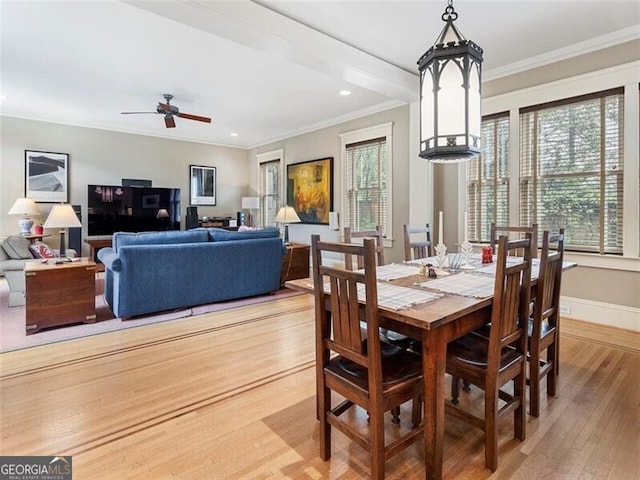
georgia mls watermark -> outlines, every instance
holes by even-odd
[[[0,480],[72,480],[72,456],[0,456]]]

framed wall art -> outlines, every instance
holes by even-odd
[[[216,206],[216,167],[190,165],[190,205],[209,205]]]
[[[294,207],[302,223],[315,224],[329,224],[329,214],[333,207],[333,156],[321,159],[308,161],[300,163],[287,165],[287,204]]]
[[[25,150],[25,197],[32,198],[35,202],[50,203],[68,203],[69,199],[69,155],[65,153],[44,152],[40,151]]]

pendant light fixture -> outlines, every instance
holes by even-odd
[[[420,75],[421,98],[420,103],[421,133],[420,157],[436,162],[457,162],[469,160],[481,153],[481,67],[483,50],[472,41],[466,40],[454,24],[458,16],[453,7],[453,1],[449,0],[441,19],[447,23],[434,44],[418,60]]]

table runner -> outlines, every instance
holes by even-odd
[[[477,298],[486,298],[492,296],[494,292],[494,281],[493,277],[482,275],[462,273],[429,281],[416,284],[422,287],[463,296],[467,296]]]
[[[477,267],[472,273],[484,274],[489,275],[495,277],[496,271],[496,262],[489,264]],[[538,278],[539,270],[539,266],[540,260],[536,258],[531,260],[531,279],[533,280]],[[515,257],[509,258],[508,256],[507,261],[507,266],[519,263],[523,260],[521,257]]]
[[[377,282],[378,299],[378,303],[380,307],[396,310],[410,308],[415,305],[429,302],[443,297],[443,295],[413,288],[394,285],[383,282]],[[358,284],[358,295],[360,300],[364,303],[365,299],[365,292],[363,284]],[[324,282],[324,289],[328,294],[330,290],[329,282]],[[313,283],[307,284],[313,289]]]
[[[394,263],[376,267],[376,276],[379,281],[389,281],[415,275],[419,273],[419,265],[397,264]],[[363,273],[362,269],[358,272]]]

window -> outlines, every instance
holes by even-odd
[[[466,168],[467,176],[467,195],[468,231],[469,241],[476,242],[490,242],[490,224],[494,222],[501,225],[509,225],[509,114],[506,112],[483,118],[482,125],[482,139],[483,151],[481,156],[467,162]]]
[[[623,89],[616,89],[562,101],[520,109],[520,225],[538,223],[539,231],[565,229],[565,247],[571,250],[622,254],[623,182]]]
[[[390,200],[391,196],[391,123],[380,126],[349,133],[342,135],[345,197],[343,225],[351,227],[354,231],[365,230],[370,230],[380,225],[385,235],[390,237],[392,229],[390,216],[391,210]]]
[[[278,150],[257,155],[259,167],[259,187],[258,187],[260,199],[260,218],[262,227],[272,226],[276,226],[274,221],[279,209],[282,205],[282,191],[281,187],[282,169],[283,150]]]

